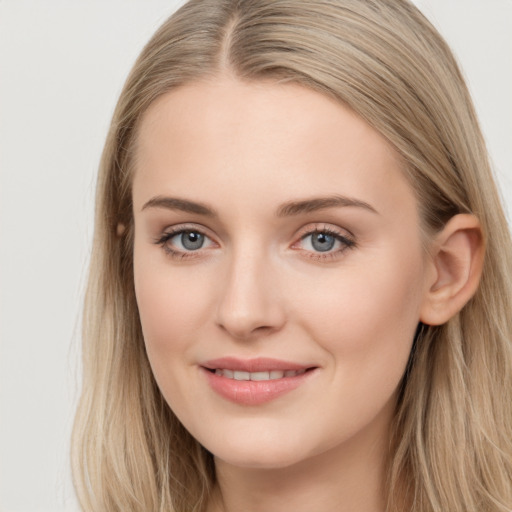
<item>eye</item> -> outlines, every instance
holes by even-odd
[[[193,231],[184,231],[178,234],[177,234],[170,238],[169,243],[170,243],[178,247],[180,250],[193,251],[197,250],[203,247],[206,239],[205,235],[201,233]]]
[[[342,252],[349,248],[353,248],[356,244],[354,239],[341,232],[329,227],[316,225],[313,229],[309,228],[305,233],[301,235],[300,240],[293,245],[292,248],[301,250],[307,252],[309,257],[316,259],[334,258],[341,255]]]
[[[181,259],[198,256],[201,250],[216,245],[208,236],[201,231],[197,229],[178,227],[166,232],[158,239],[154,242],[160,245],[170,256]]]
[[[314,232],[314,233],[307,235],[302,239],[303,241],[308,240],[305,244],[307,250],[314,250],[320,252],[324,252],[332,250],[339,241],[337,239],[334,235],[324,232]]]

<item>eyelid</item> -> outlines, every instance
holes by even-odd
[[[353,233],[346,228],[342,228],[332,224],[323,222],[314,222],[308,224],[300,229],[297,233],[296,237],[302,239],[303,237],[316,232],[329,232],[333,234],[337,235],[343,238],[348,239],[355,242],[355,237]]]
[[[356,241],[354,236],[349,230],[330,224],[317,222],[302,227],[297,233],[294,238],[296,241],[291,245],[291,249],[303,252],[310,258],[316,260],[323,260],[339,258],[343,252],[356,246]],[[163,231],[161,235],[154,240],[154,243],[161,246],[164,251],[170,256],[176,259],[190,259],[204,256],[205,251],[210,250],[210,246],[204,248],[202,247],[196,250],[183,250],[176,248],[172,248],[168,243],[172,238],[184,232],[196,232],[202,235],[209,240],[214,247],[219,247],[220,245],[210,233],[209,229],[199,224],[186,223],[166,227]],[[337,250],[319,251],[310,250],[297,247],[305,238],[316,233],[326,233],[336,238],[343,246]]]
[[[214,237],[209,234],[210,230],[201,225],[189,223],[184,223],[171,226],[165,228],[160,236],[154,239],[154,243],[161,246],[164,251],[170,256],[177,259],[188,259],[203,256],[204,251],[210,249],[202,247],[196,250],[187,251],[176,248],[172,248],[167,244],[172,238],[184,232],[195,232],[201,234],[211,242],[215,246],[219,246],[218,242],[215,241]]]
[[[157,238],[159,239],[162,237],[169,235],[174,235],[186,231],[192,231],[200,233],[206,236],[211,239],[215,238],[214,237],[211,232],[211,230],[200,224],[194,223],[181,223],[165,227],[161,232],[161,235]]]
[[[317,261],[325,261],[339,258],[347,250],[356,247],[356,241],[355,237],[350,231],[331,224],[321,223],[314,223],[303,227],[297,234],[298,240],[292,244],[291,248],[305,253],[307,257]],[[335,237],[342,245],[342,247],[336,250],[323,251],[313,251],[297,247],[305,238],[316,233],[326,233]]]

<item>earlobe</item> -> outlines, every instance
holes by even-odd
[[[433,243],[433,250],[431,262],[434,270],[432,281],[428,283],[424,302],[422,306],[420,321],[428,325],[441,325],[457,314],[471,298],[477,290],[482,272],[485,248],[481,226],[478,220],[474,215],[466,214],[460,214],[453,217],[436,237]]]
[[[122,223],[118,223],[117,226],[116,230],[116,234],[119,238],[120,237],[125,233],[126,229],[126,225]]]

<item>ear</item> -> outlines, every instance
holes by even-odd
[[[126,229],[126,225],[122,223],[118,223],[117,225],[116,232],[117,237],[121,237],[124,233]]]
[[[441,325],[457,314],[471,298],[478,288],[483,266],[485,247],[480,223],[474,215],[463,214],[453,216],[442,230],[435,238],[432,244],[431,264],[433,269],[422,306],[420,320],[426,325]]]

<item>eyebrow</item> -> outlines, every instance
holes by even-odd
[[[338,195],[314,198],[287,202],[280,206],[276,213],[276,217],[288,217],[313,212],[318,210],[336,207],[355,207],[362,208],[376,214],[378,213],[376,209],[366,202],[354,198]],[[152,208],[161,208],[182,211],[188,213],[192,213],[212,218],[218,218],[217,212],[212,208],[203,203],[192,201],[186,199],[164,196],[155,196],[145,203],[141,210]]]
[[[338,195],[334,195],[332,196],[315,198],[297,201],[291,201],[284,204],[277,209],[277,217],[283,217],[292,216],[329,208],[338,207],[356,207],[365,209],[373,213],[378,213],[376,209],[366,202],[354,198]]]
[[[161,208],[180,211],[197,214],[213,218],[218,216],[215,210],[214,210],[203,203],[191,201],[186,199],[163,196],[155,196],[145,203],[141,210],[144,210],[150,208]]]

